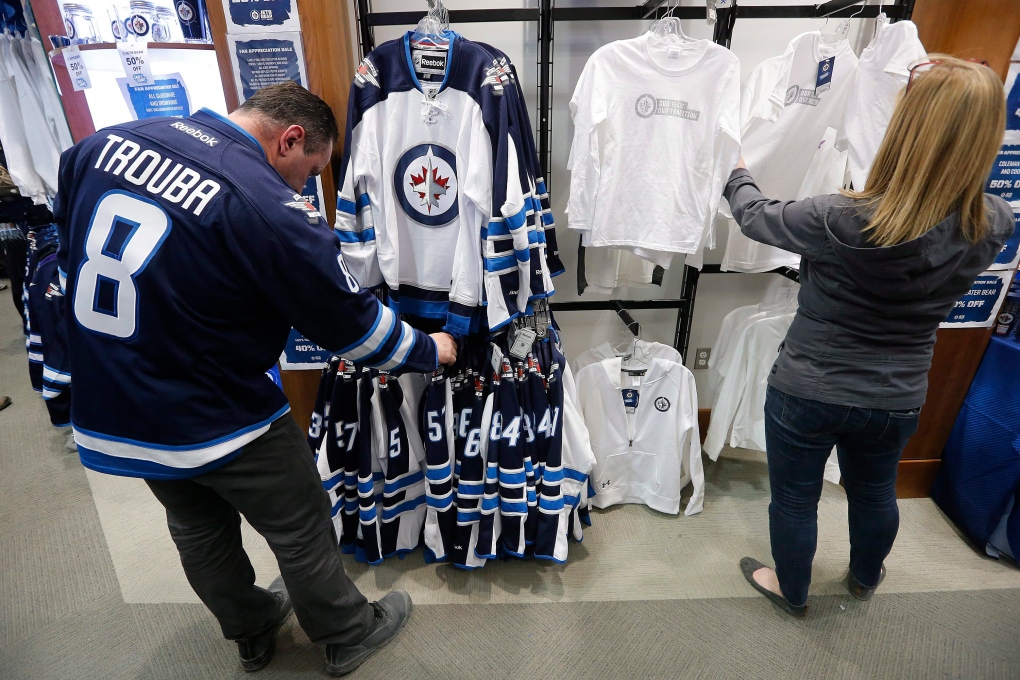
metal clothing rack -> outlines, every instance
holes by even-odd
[[[634,7],[583,7],[555,8],[555,0],[537,0],[538,8],[458,10],[449,10],[450,23],[535,22],[538,27],[538,109],[536,142],[547,186],[550,185],[554,23],[561,21],[587,21],[646,20],[660,18],[666,13],[664,0],[649,0]],[[732,6],[718,8],[713,41],[725,47],[730,48],[736,19],[817,18],[875,18],[882,10],[893,21],[910,19],[916,0],[892,0],[885,4],[858,5],[869,0],[830,0],[826,3],[785,6],[743,6],[732,0]],[[629,300],[616,299],[549,303],[554,312],[583,311],[615,311],[634,334],[638,326],[626,309],[676,309],[677,315],[673,345],[686,360],[687,356],[699,279],[701,273],[722,273],[717,265],[705,265],[701,271],[685,265],[682,276],[680,297],[675,299]],[[361,55],[366,55],[375,47],[374,26],[414,25],[426,14],[426,10],[391,12],[372,12],[370,0],[354,0]],[[706,6],[673,7],[670,15],[680,19],[706,19]],[[769,272],[799,281],[799,273],[793,269],[785,267]]]

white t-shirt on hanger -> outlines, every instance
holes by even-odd
[[[606,247],[585,247],[585,276],[588,286],[585,292],[602,293],[611,293],[616,289],[622,287],[644,287],[651,286],[655,264],[625,249]]]
[[[771,199],[796,199],[827,128],[838,129],[849,89],[858,60],[846,40],[833,45],[824,44],[818,31],[801,34],[793,39],[781,57],[767,60],[756,68],[742,91],[741,109],[748,117],[742,129],[742,152],[749,171],[764,195]],[[721,268],[725,271],[760,272],[783,266],[799,266],[799,256],[749,240],[732,223]],[[816,92],[821,62],[834,56],[827,90]],[[842,175],[838,183],[830,187],[821,187],[819,193],[833,193],[842,186]]]
[[[779,346],[785,337],[794,317],[793,313],[780,314],[771,316],[766,312],[751,317],[734,347],[727,365],[722,372],[725,378],[716,397],[703,450],[715,461],[724,446],[765,450],[764,421],[764,407],[768,376],[777,355]]]
[[[849,172],[855,189],[863,191],[871,167],[892,116],[899,93],[907,84],[911,67],[926,60],[926,52],[918,37],[917,26],[908,20],[881,26],[870,45],[863,50],[847,99],[838,145],[849,150]]]
[[[739,155],[739,60],[728,50],[708,41],[692,41],[681,48],[663,45],[646,34],[634,39],[614,42],[596,51],[585,66],[570,103],[575,128],[568,168],[571,172],[571,189],[568,204],[569,227],[583,233],[586,246],[626,248],[667,269],[674,253],[694,253],[701,244],[704,230],[718,209],[724,182]]]
[[[57,192],[58,170],[60,156],[62,151],[46,124],[47,119],[42,102],[42,88],[48,85],[47,81],[38,81],[34,72],[30,66],[34,60],[31,54],[31,44],[19,38],[7,38],[10,53],[5,51],[5,59],[9,54],[12,58],[5,60],[8,76],[12,79],[19,98],[19,105],[34,169],[44,183],[47,197],[54,197]],[[26,47],[29,51],[27,57],[25,52]]]
[[[23,197],[32,199],[35,204],[44,204],[47,199],[47,189],[44,181],[35,170],[27,131],[23,119],[17,84],[12,73],[16,73],[12,43],[13,37],[0,35],[0,138],[7,162],[7,169]]]

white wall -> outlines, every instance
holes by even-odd
[[[578,237],[566,229],[565,209],[570,181],[565,167],[573,131],[567,106],[581,72],[591,53],[609,41],[632,38],[647,30],[649,21],[614,21],[610,22],[557,22],[554,27],[554,86],[552,132],[552,164],[549,180],[561,254],[568,272],[556,279],[557,291],[554,301],[576,300],[576,256]],[[688,367],[693,368],[694,348],[713,346],[724,316],[735,307],[761,302],[766,288],[776,275],[720,274],[700,277],[691,337]],[[517,23],[451,25],[465,37],[493,44],[507,53],[516,65],[534,124],[537,120],[537,23]],[[802,32],[822,28],[824,20],[737,20],[731,48],[740,59],[744,80],[763,59],[782,53],[790,39]],[[613,312],[563,312],[556,317],[562,328],[568,358],[599,342],[617,337],[624,327]],[[634,311],[633,315],[642,325],[642,338],[672,344],[676,315],[670,310]],[[636,299],[679,297],[683,258],[676,257],[660,288],[628,289],[613,297]],[[445,0],[449,10],[538,6],[536,0]],[[696,370],[700,406],[709,407],[713,399],[717,376],[710,370]],[[858,53],[870,41],[874,20],[854,20],[850,40]],[[406,11],[427,5],[424,0],[373,0],[373,11]],[[640,1],[557,0],[556,7],[627,6],[640,5]],[[704,20],[683,21],[684,32],[693,37],[712,39],[712,30]],[[717,249],[706,253],[705,263],[720,263],[725,246],[725,227],[718,230]],[[409,27],[376,27],[376,45],[399,36]],[[792,0],[740,0],[741,5],[793,5],[809,3]],[[610,296],[584,294],[584,300],[606,299]],[[703,6],[703,1],[683,0],[683,5]],[[826,30],[832,30],[839,21],[832,19]]]

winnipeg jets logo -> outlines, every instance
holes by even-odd
[[[414,221],[428,227],[445,226],[458,216],[456,157],[449,149],[435,143],[418,145],[404,152],[397,162],[394,174],[394,189],[399,202],[405,213]]]
[[[438,167],[434,164],[435,158],[430,146],[425,159],[427,165],[421,167],[421,173],[411,175],[411,183],[412,189],[421,198],[420,203],[431,215],[433,207],[438,209],[440,202],[440,197],[447,194],[451,180],[450,176],[444,177],[440,176]]]
[[[668,411],[670,407],[670,402],[667,398],[663,397],[658,397],[654,402],[654,406],[658,411],[663,412]]]

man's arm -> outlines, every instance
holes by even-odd
[[[395,312],[382,304],[371,292],[362,288],[346,267],[337,237],[321,218],[311,215],[283,186],[263,193],[256,211],[245,198],[231,197],[223,212],[231,217],[225,231],[242,266],[281,316],[312,341],[353,361],[385,370],[430,372],[436,369],[442,358],[434,339],[399,320]],[[252,216],[250,220],[237,219],[240,212]]]
[[[812,259],[819,253],[827,238],[824,223],[824,217],[829,197],[821,196],[795,201],[769,200],[762,195],[747,169],[739,165],[731,174],[724,191],[724,196],[729,203],[733,215],[745,236],[755,241],[780,248]]]
[[[57,259],[60,290],[65,292],[69,258],[70,234],[67,223],[67,213],[71,190],[74,185],[74,168],[78,145],[75,145],[61,154],[58,175],[58,191],[54,200],[53,211],[53,218],[58,234],[58,244]]]

